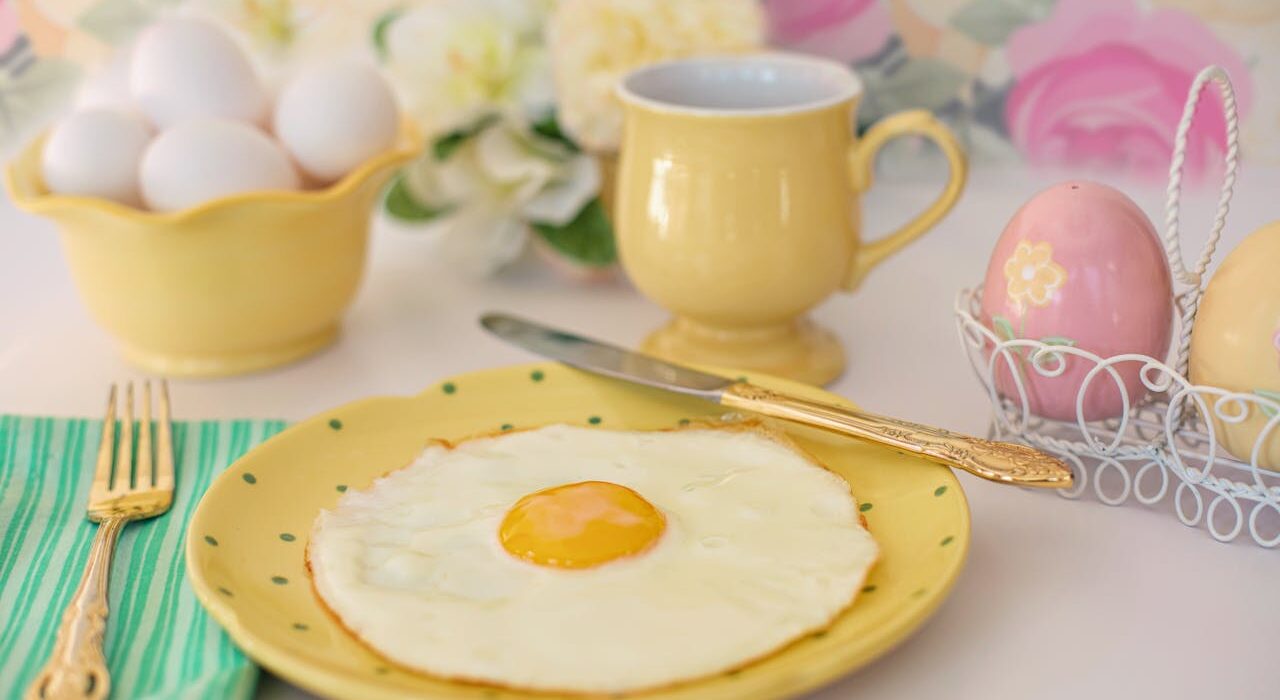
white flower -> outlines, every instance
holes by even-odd
[[[542,33],[543,17],[540,4],[523,0],[434,0],[409,10],[390,26],[387,35],[387,59],[389,71],[410,114],[416,118],[428,134],[440,134],[474,122],[480,115],[495,112],[520,116],[538,115],[550,109],[554,95]]]
[[[300,66],[345,55],[367,56],[374,53],[374,35],[380,21],[426,0],[188,0],[184,9],[219,21],[235,31],[249,43],[256,61],[270,82],[277,83],[287,79]]]
[[[549,37],[561,125],[579,144],[596,151],[615,151],[621,136],[622,108],[613,91],[617,82],[628,71],[653,62],[698,54],[744,51],[760,47],[764,38],[764,18],[757,0],[561,0],[551,19]]]
[[[518,122],[498,122],[463,143],[442,162],[429,152],[405,170],[405,183],[417,201],[430,208],[448,211],[431,225],[431,233],[437,236],[443,254],[471,272],[488,274],[519,257],[525,246],[529,223],[566,226],[597,193],[601,177],[595,159],[515,126]]]

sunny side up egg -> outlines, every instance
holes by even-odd
[[[344,627],[377,652],[400,665],[434,675],[527,690],[597,693],[637,691],[735,669],[829,625],[854,600],[879,550],[863,526],[848,484],[781,438],[749,424],[662,432],[628,432],[558,426],[431,447],[415,463],[381,478],[366,490],[348,492],[333,510],[321,513],[311,535],[307,557],[318,595]]]

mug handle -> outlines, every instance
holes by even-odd
[[[879,121],[869,129],[863,138],[852,146],[848,158],[854,192],[860,195],[872,186],[875,160],[882,147],[895,138],[910,135],[922,136],[936,144],[948,162],[950,174],[949,179],[942,193],[927,209],[896,231],[877,240],[863,243],[859,248],[843,287],[847,291],[855,290],[869,271],[889,256],[937,224],[951,209],[961,194],[967,178],[967,159],[953,133],[928,110],[910,110],[891,115]]]

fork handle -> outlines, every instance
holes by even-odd
[[[719,399],[722,405],[809,425],[917,455],[932,462],[958,468],[990,481],[1027,487],[1050,488],[1069,488],[1072,484],[1072,473],[1067,465],[1058,459],[1027,446],[987,440],[955,433],[947,430],[778,393],[745,383],[737,383],[727,388]]]
[[[106,518],[99,525],[79,587],[64,613],[51,657],[27,692],[26,700],[95,700],[108,697],[110,689],[110,679],[103,652],[103,645],[108,614],[108,581],[114,549],[120,532],[128,521],[124,517]]]

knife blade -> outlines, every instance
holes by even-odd
[[[622,380],[694,396],[718,402],[723,391],[733,384],[733,380],[664,361],[657,358],[506,314],[488,313],[481,317],[481,325],[492,334],[534,353],[580,369]]]
[[[1065,462],[1026,445],[994,441],[958,434],[951,431],[777,392],[742,381],[736,381],[507,314],[487,313],[480,318],[481,325],[495,336],[534,353],[595,374],[693,396],[734,408],[805,424],[917,455],[938,464],[959,468],[987,480],[1014,485],[1044,488],[1070,488],[1074,476]]]

